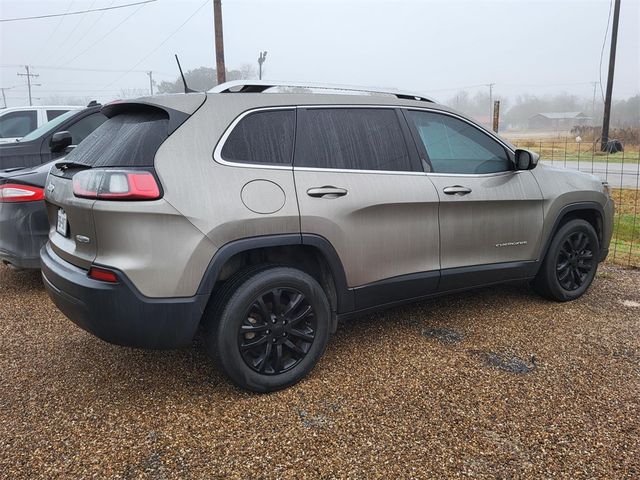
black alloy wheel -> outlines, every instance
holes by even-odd
[[[309,374],[325,351],[329,338],[332,319],[331,307],[327,295],[317,280],[307,273],[292,267],[268,264],[251,266],[238,272],[224,282],[206,313],[205,337],[209,353],[219,369],[240,387],[257,392],[270,392],[293,385]]]
[[[597,270],[599,258],[601,254],[598,236],[593,226],[587,221],[583,219],[572,219],[563,224],[554,235],[536,276],[531,284],[538,293],[550,299],[562,302],[574,300],[583,295],[592,283]]]
[[[591,272],[596,264],[593,246],[588,235],[581,231],[575,231],[566,237],[559,250],[556,262],[556,273],[558,281],[563,288],[568,291],[574,291],[579,289],[586,281],[589,277]]]
[[[273,288],[259,295],[248,309],[238,330],[238,344],[243,360],[254,371],[264,375],[277,375],[290,370],[302,361],[309,351],[314,341],[317,327],[313,308],[303,293],[293,288]]]

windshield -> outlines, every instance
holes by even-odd
[[[34,130],[27,135],[20,139],[20,143],[21,142],[31,141],[36,139],[54,129],[64,122],[73,115],[77,113],[77,110],[71,110],[57,117]]]

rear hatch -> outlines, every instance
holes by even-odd
[[[144,101],[116,103],[105,106],[102,111],[109,119],[91,134],[62,161],[56,162],[49,175],[45,189],[45,200],[50,228],[49,237],[51,248],[63,259],[76,266],[88,269],[96,257],[99,240],[96,236],[93,208],[96,202],[154,201],[162,197],[162,188],[153,168],[155,155],[160,146],[202,103],[206,97],[202,94],[202,102],[185,102],[187,112]]]

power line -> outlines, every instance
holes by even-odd
[[[441,92],[459,90],[463,90],[480,87],[484,87],[488,85],[486,84],[475,84],[477,85],[472,85],[456,87],[440,89],[428,89],[425,91],[430,92]]]
[[[144,1],[114,6],[100,8],[94,9],[89,9],[81,11],[68,12],[59,14],[53,14],[36,16],[28,17],[22,17],[7,19],[0,19],[0,22],[8,22],[28,20],[49,18],[74,15],[90,13],[123,8],[138,5],[156,2],[158,0],[144,0]]]
[[[122,25],[130,18],[133,16],[144,7],[145,4],[141,5],[135,10],[102,36],[79,53],[70,60],[64,63],[62,66],[65,66],[73,62],[78,58],[83,55],[90,50],[97,44],[99,43],[107,37]]]
[[[158,45],[134,65],[127,71],[125,73],[103,87],[105,88],[109,87],[120,80],[129,73],[133,72],[135,68],[139,65],[145,60],[159,49],[170,39],[200,11],[203,7],[209,3],[209,0],[205,0],[187,19],[170,34]]]
[[[78,21],[75,25],[71,30],[71,31],[65,34],[65,38],[63,39],[61,44],[57,47],[58,53],[55,60],[52,59],[52,63],[57,63],[59,59],[65,55],[65,52],[63,48],[68,42],[72,37],[75,32],[82,23],[85,17],[86,17],[86,13],[80,17]],[[89,10],[93,7],[97,0],[93,0],[89,6]],[[99,15],[103,15],[105,13],[104,11]],[[63,53],[60,56],[60,50]]]
[[[89,27],[74,43],[79,46],[83,45],[83,41],[89,34],[93,32],[93,27],[97,25],[98,23],[107,12],[100,13]],[[90,49],[97,42],[93,43],[87,48],[67,62],[62,65],[67,65],[71,63],[83,53]],[[66,57],[68,52],[63,51],[62,56],[58,57],[58,61],[52,63],[59,63]],[[134,13],[141,9],[145,5],[141,5],[132,12]],[[110,6],[114,4],[116,0],[111,0]],[[128,18],[132,15],[128,15],[127,18]],[[117,25],[119,26],[122,22]]]
[[[501,83],[500,85],[504,87],[542,87],[565,86],[574,86],[591,84],[594,82],[571,82],[567,83],[555,83],[533,84],[505,84]]]
[[[603,42],[601,50],[599,66],[599,74],[600,90],[603,102],[605,102],[605,97],[604,92],[602,88],[602,65],[604,52],[609,28],[611,19],[612,8],[613,4],[613,0],[610,1],[609,10],[607,24],[604,35]]]
[[[61,16],[55,27],[42,45],[46,46],[48,45],[50,40],[53,38],[55,33],[57,32],[65,17]],[[70,10],[75,0],[71,0],[65,12],[66,15]],[[43,53],[43,48],[41,48],[38,53],[36,59],[34,59],[34,61],[39,60],[41,56]]]
[[[110,69],[94,68],[72,67],[55,66],[35,65],[31,65],[31,67],[42,69],[56,70],[69,71],[77,71],[100,72],[120,73],[124,72],[128,73],[133,71],[142,73],[146,73],[146,70],[126,70]],[[23,68],[25,65],[15,64],[1,64],[0,68]],[[166,73],[162,74],[171,75]]]
[[[614,9],[612,30],[610,46],[609,65],[607,81],[606,96],[604,102],[603,123],[601,141],[601,151],[609,151],[609,137],[608,139],[609,132],[611,107],[613,90],[614,72],[615,66],[617,42],[621,0],[615,0],[615,5]]]

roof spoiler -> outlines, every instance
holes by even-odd
[[[170,135],[192,115],[190,114],[161,105],[153,103],[141,101],[125,101],[117,100],[102,107],[101,113],[110,118],[122,113],[147,112],[154,110],[164,112],[167,116],[169,121],[168,128],[168,135]]]

